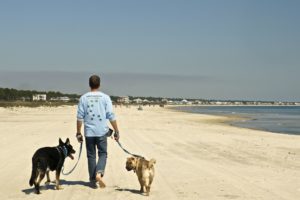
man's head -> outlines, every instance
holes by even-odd
[[[91,89],[98,89],[100,86],[100,77],[96,75],[92,75],[89,79],[89,85]]]

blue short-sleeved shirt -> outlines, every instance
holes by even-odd
[[[80,100],[79,101],[77,115],[77,120],[79,121],[83,121],[84,123],[84,132],[86,137],[99,137],[103,136],[108,132],[109,128],[107,124],[107,120],[114,121],[115,119],[115,115],[113,112],[113,108],[111,100],[109,96],[99,91],[95,92],[89,92],[81,96]]]

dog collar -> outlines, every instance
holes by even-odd
[[[63,148],[63,152],[65,159],[67,157],[67,153],[68,153],[67,149],[64,145],[63,147],[62,150]]]
[[[135,174],[136,173],[139,163],[139,158],[137,158],[137,161],[136,166],[133,170]]]
[[[61,149],[64,156],[64,158],[66,158],[68,153],[67,148],[64,146],[59,146],[58,149]]]

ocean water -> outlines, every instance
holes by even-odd
[[[235,121],[230,122],[230,124],[240,127],[262,130],[278,133],[293,134],[300,135],[300,106],[181,106],[174,109],[187,112],[198,113],[215,115],[230,116],[235,116],[242,117],[243,119]]]

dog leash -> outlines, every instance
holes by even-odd
[[[80,145],[80,147],[78,159],[76,163],[72,169],[68,172],[66,172],[68,173],[64,172],[64,165],[62,168],[62,174],[64,175],[68,175],[72,173],[75,169],[80,159],[82,150],[82,143],[84,142],[81,142]]]
[[[117,140],[117,142],[121,149],[126,153],[135,157],[141,158],[145,158],[144,157],[139,155],[130,153],[130,152],[123,147],[119,140]]]
[[[75,169],[77,166],[81,156],[82,148],[82,141],[80,144],[80,147],[78,159],[74,166],[70,171],[66,173],[65,171],[64,173],[64,166],[63,164],[62,170],[62,174],[67,176],[68,175],[72,173]],[[119,140],[117,140],[117,142],[120,148],[126,153],[135,157],[141,158],[145,158],[143,156],[135,154],[130,153],[130,152],[123,147]]]

